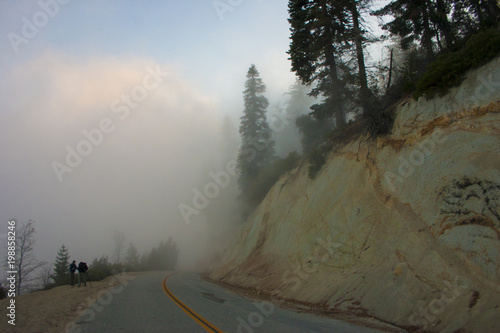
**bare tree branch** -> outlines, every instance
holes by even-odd
[[[41,282],[41,287],[44,289],[51,285],[53,282],[51,275],[52,275],[52,265],[49,263],[45,262],[41,267],[39,272],[37,276],[37,280]]]
[[[35,235],[34,221],[30,220],[21,224],[16,230],[16,266],[18,277],[16,284],[16,291],[17,295],[26,290],[30,285],[29,283],[33,281],[36,278],[31,274],[46,263],[37,259],[36,260],[35,251],[36,240]]]

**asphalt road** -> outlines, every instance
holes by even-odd
[[[378,332],[371,329],[336,320],[310,314],[298,313],[278,307],[269,302],[251,300],[203,280],[198,274],[182,272],[171,275],[173,272],[153,272],[149,274],[141,275],[106,294],[79,318],[69,332],[113,332],[228,332],[249,333],[266,332],[362,332]]]

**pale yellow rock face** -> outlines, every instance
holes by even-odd
[[[372,316],[402,327],[448,332],[462,328],[476,332],[496,332],[500,323],[500,57],[489,64],[468,74],[464,83],[442,98],[406,102],[399,106],[393,132],[390,136],[373,140],[360,139],[331,151],[325,165],[314,181],[307,177],[307,160],[290,173],[280,179],[248,221],[235,248],[229,249],[221,263],[211,273],[212,278],[263,292],[275,297],[322,305],[325,309]]]

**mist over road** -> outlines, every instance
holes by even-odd
[[[122,289],[121,292],[113,293],[113,298],[98,310],[90,309],[79,318],[69,332],[210,332],[342,332],[377,332],[375,330],[332,319],[304,313],[298,313],[278,307],[270,302],[250,300],[204,280],[197,273],[183,272],[173,274],[169,272],[152,272],[137,277]],[[167,295],[168,291],[185,306],[187,312]],[[205,323],[209,327],[205,329],[201,326]]]

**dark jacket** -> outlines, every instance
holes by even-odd
[[[75,263],[71,263],[70,266],[70,272],[73,273],[76,271],[77,267]]]
[[[79,273],[83,273],[87,271],[88,269],[88,267],[86,263],[82,262],[80,262],[78,266]]]

